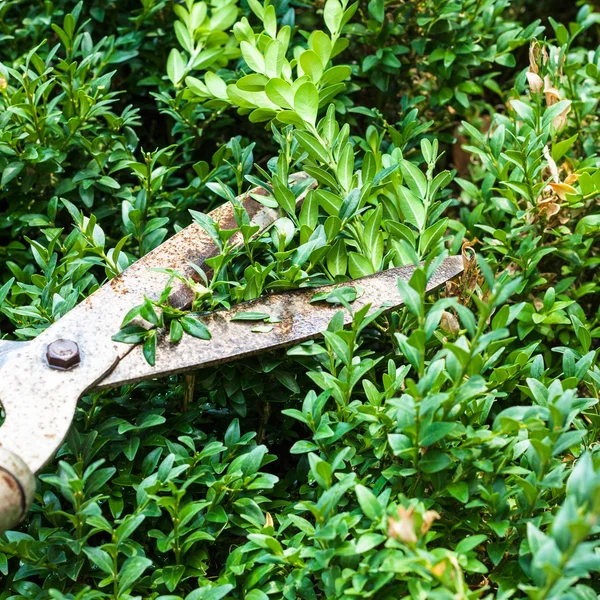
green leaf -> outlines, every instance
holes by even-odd
[[[218,47],[204,50],[198,54],[192,65],[194,69],[204,69],[214,63],[218,56],[222,54],[222,49]]]
[[[281,123],[293,125],[300,128],[305,128],[305,122],[301,116],[295,111],[291,110],[285,110],[277,113],[277,118]]]
[[[10,163],[3,169],[2,176],[0,184],[3,188],[7,184],[19,174],[22,170],[24,166],[23,162],[18,161]]]
[[[277,21],[275,7],[265,2],[266,5],[264,9],[264,15],[261,19],[263,22],[265,30],[271,37],[275,38],[277,34]]]
[[[376,497],[371,490],[362,485],[358,484],[355,489],[358,501],[363,512],[370,520],[378,520],[382,518],[383,514],[383,510]]]
[[[426,229],[421,236],[419,240],[419,247],[422,255],[426,255],[427,251],[435,247],[435,246],[443,236],[448,226],[448,218],[444,218]]]
[[[369,14],[374,18],[377,22],[382,23],[384,22],[385,12],[384,0],[370,0],[368,7]]]
[[[2,305],[9,293],[14,282],[15,282],[15,278],[13,277],[7,281],[1,288],[0,286],[0,306]]]
[[[313,83],[318,83],[323,75],[324,67],[317,53],[311,50],[307,50],[300,55],[299,63],[305,75],[309,76]]]
[[[341,28],[343,16],[343,9],[339,0],[327,0],[325,4],[323,16],[326,25],[329,31],[333,34],[339,31]]]
[[[423,311],[423,303],[420,294],[406,281],[398,277],[397,282],[398,288],[404,303],[415,316],[420,316]]]
[[[333,471],[331,465],[319,457],[314,453],[310,453],[308,456],[311,473],[319,486],[325,489],[329,489],[332,483]]]
[[[170,343],[178,343],[181,339],[183,335],[183,328],[177,319],[173,319],[170,324]]]
[[[376,547],[384,542],[389,538],[381,534],[373,533],[365,533],[358,538],[356,545],[356,553],[359,555],[364,553]]]
[[[140,556],[133,556],[125,561],[119,572],[118,580],[120,593],[123,593],[131,588],[144,572],[153,563],[150,559]]]
[[[256,312],[248,311],[245,312],[240,312],[235,314],[231,319],[231,321],[263,321],[271,316],[267,313]]]
[[[464,504],[469,500],[469,494],[468,485],[464,482],[451,483],[453,484],[448,485],[447,489],[450,494],[460,502]]]
[[[224,585],[218,585],[213,587],[207,586],[200,588],[189,593],[185,598],[185,600],[220,600],[226,596],[232,590],[234,586],[230,584],[226,584]]]
[[[265,74],[265,59],[258,49],[247,41],[242,41],[240,44],[240,48],[243,58],[250,68],[257,73]]]
[[[448,467],[452,462],[451,458],[446,454],[438,450],[430,450],[419,460],[419,467],[422,472],[429,474],[440,472]]]
[[[349,191],[352,183],[354,168],[354,150],[351,143],[347,143],[341,153],[337,166],[337,178],[344,190]]]
[[[177,49],[173,48],[170,53],[167,62],[167,74],[172,83],[177,87],[185,74],[185,63],[182,54]]]
[[[183,328],[185,332],[194,337],[205,340],[211,340],[211,335],[208,329],[197,318],[190,316],[183,316],[180,321]]]
[[[346,274],[348,262],[348,256],[346,248],[346,244],[343,239],[339,239],[333,246],[327,255],[327,268],[333,277]]]
[[[405,182],[413,193],[422,200],[427,200],[427,181],[425,176],[420,169],[410,162],[403,159],[400,164],[400,166]]]
[[[112,559],[108,553],[97,547],[84,547],[84,551],[92,563],[99,568],[107,575],[111,576],[114,574],[113,563]]]
[[[359,207],[361,198],[360,188],[355,188],[350,191],[344,199],[340,207],[339,214],[339,218],[343,221],[349,219],[354,216]]]
[[[479,545],[486,541],[488,536],[483,534],[475,535],[468,536],[460,541],[455,548],[455,552],[459,554],[463,554],[470,551]]]
[[[133,325],[131,326],[127,326],[121,329],[120,331],[113,335],[111,339],[114,341],[126,343],[131,344],[135,344],[139,343],[145,339],[148,335],[148,330],[140,326]]]
[[[276,40],[272,40],[267,46],[265,54],[265,73],[267,77],[280,77],[283,66],[285,57],[285,50],[280,42]]]
[[[349,348],[345,340],[337,334],[330,331],[324,331],[323,335],[327,343],[328,349],[332,350],[339,360],[345,365],[349,365],[352,359]]]
[[[414,225],[417,229],[422,230],[425,224],[426,212],[422,201],[406,187],[400,186],[397,189],[400,211],[404,221]]]
[[[350,276],[354,279],[360,278],[374,273],[375,271],[374,267],[368,259],[362,255],[356,252],[349,252],[349,266],[348,268]]]
[[[357,297],[357,291],[355,287],[351,286],[342,286],[340,287],[336,287],[332,290],[327,290],[317,293],[312,296],[310,301],[311,303],[323,301],[335,304],[337,303],[341,303],[343,298],[343,302],[353,302]]]
[[[309,156],[315,160],[329,165],[329,158],[326,150],[320,142],[312,135],[308,133],[296,130],[294,134],[300,145],[309,155]]]
[[[579,235],[585,235],[593,233],[600,231],[600,215],[587,215],[579,219],[575,228],[575,233]]]
[[[319,95],[316,86],[311,82],[305,82],[299,86],[294,96],[294,107],[295,111],[304,121],[313,126],[314,126],[316,121],[319,103]]]
[[[300,440],[295,442],[293,446],[289,449],[291,454],[302,454],[315,451],[318,451],[318,446],[312,442],[305,440]]]
[[[544,112],[542,120],[542,126],[545,127],[549,126],[553,119],[565,111],[572,104],[570,100],[562,100],[557,103],[547,108]]]
[[[422,447],[427,447],[441,440],[455,428],[455,423],[439,422],[432,422],[421,430],[419,442]]]
[[[351,76],[352,72],[351,67],[344,65],[337,65],[326,70],[323,75],[320,82],[321,86],[329,86],[343,82],[347,80]]]
[[[490,148],[494,157],[494,158],[498,159],[504,147],[505,133],[506,130],[504,125],[502,124],[497,127],[492,136],[490,140]]]
[[[118,527],[115,534],[115,538],[117,539],[118,543],[120,543],[128,539],[141,524],[145,518],[143,515],[128,515]]]
[[[205,76],[205,83],[208,89],[213,96],[223,99],[227,99],[227,87],[224,81],[217,75],[209,71]]]
[[[294,103],[294,94],[291,85],[282,79],[276,77],[268,80],[268,81],[264,87],[266,95],[271,102],[285,109],[293,109]]]
[[[496,56],[495,62],[501,65],[506,67],[513,68],[516,66],[516,61],[515,57],[511,54],[507,53],[508,54],[501,54]]]
[[[153,330],[147,337],[143,345],[143,354],[146,361],[149,365],[154,366],[156,357],[157,337]]]
[[[552,145],[552,157],[555,162],[558,162],[571,148],[576,141],[579,134],[576,134],[566,140],[556,143]]]
[[[292,191],[283,183],[279,177],[273,177],[273,188],[275,197],[280,207],[284,209],[285,212],[293,218],[295,218],[296,208],[296,200]]]
[[[383,207],[380,203],[375,210],[371,212],[370,216],[365,222],[363,234],[365,244],[367,248],[371,249],[375,248],[382,220]]]
[[[241,77],[236,84],[239,89],[243,91],[256,92],[264,91],[268,83],[276,80],[274,79],[270,79],[264,75],[255,73]]]
[[[535,127],[535,114],[533,110],[530,106],[519,100],[511,100],[510,105],[511,107],[523,121],[531,127]]]

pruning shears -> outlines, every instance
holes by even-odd
[[[175,345],[164,339],[157,345],[155,367],[146,362],[141,347],[112,340],[126,314],[146,297],[158,298],[170,281],[169,271],[176,271],[187,277],[198,277],[193,267],[218,254],[217,246],[200,226],[194,223],[183,229],[111,280],[32,340],[20,342],[0,340],[0,401],[7,417],[0,428],[0,532],[13,527],[25,516],[35,492],[35,475],[49,462],[60,447],[70,427],[79,398],[87,392],[115,387],[215,365],[312,339],[324,331],[339,308],[335,303],[311,303],[316,293],[334,291],[340,284],[299,289],[270,295],[240,304],[229,310],[217,310],[202,317],[212,339],[204,340],[186,335]],[[396,309],[403,304],[396,279],[409,280],[416,267],[402,266],[342,284],[360,286],[361,294],[352,302],[356,310],[369,305],[369,311]],[[265,189],[255,188],[237,199],[243,206],[259,234],[266,231],[279,217],[278,211],[254,199],[268,194]],[[463,271],[463,258],[456,256],[443,260],[427,283],[427,290],[434,290]],[[236,229],[235,206],[230,201],[209,214],[221,229]],[[259,333],[252,332],[255,323],[234,318],[244,312],[265,313],[275,317],[272,328]],[[188,308],[195,294],[183,282],[170,296],[170,305],[180,309]],[[301,192],[296,200],[299,206],[314,183],[306,173],[298,173],[291,178],[290,184]],[[230,241],[235,244],[243,243],[238,232]],[[345,316],[346,324],[353,318],[348,312]]]

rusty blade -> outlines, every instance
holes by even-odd
[[[139,346],[119,363],[114,370],[97,385],[97,389],[104,389],[215,365],[302,342],[314,338],[324,331],[335,314],[340,310],[340,306],[323,302],[310,303],[316,293],[342,286],[360,287],[360,295],[352,304],[353,312],[371,304],[370,312],[383,308],[390,311],[404,304],[397,285],[398,278],[407,281],[414,274],[415,266],[405,266],[388,270],[343,284],[297,290],[268,296],[238,305],[229,311],[216,311],[201,318],[213,336],[208,340],[201,340],[185,334],[178,344],[170,344],[166,338],[161,339],[157,347],[155,367],[150,366],[145,360]],[[446,258],[428,281],[427,290],[432,291],[463,271],[462,256]],[[241,312],[253,312],[264,313],[281,321],[273,324],[271,331],[260,333],[251,331],[260,323],[233,319]],[[345,310],[345,323],[351,321],[351,315]]]

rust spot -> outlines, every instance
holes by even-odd
[[[8,474],[8,473],[1,471],[0,472],[0,478],[4,483],[12,492],[16,492],[19,491],[16,483],[13,477]]]
[[[123,274],[120,274],[108,282],[110,287],[115,293],[120,294],[124,294],[128,292],[128,287],[124,280]]]

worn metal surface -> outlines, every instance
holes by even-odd
[[[20,341],[4,340],[0,340],[0,370],[6,361],[9,355],[14,351],[19,348],[19,349],[23,348],[28,342]]]
[[[6,449],[0,448],[0,532],[17,523],[24,517],[31,502],[35,491],[35,478],[23,460]]]
[[[119,363],[96,387],[102,389],[210,366],[298,343],[316,337],[324,330],[341,306],[322,302],[310,304],[310,300],[318,292],[335,289],[336,285],[316,288],[309,288],[268,296],[238,305],[229,311],[216,311],[201,319],[211,333],[211,340],[201,340],[185,334],[178,344],[170,344],[165,336],[157,346],[155,367],[150,366],[143,358],[142,350],[139,346]],[[409,280],[415,269],[412,265],[388,270],[341,285],[361,286],[363,292],[351,305],[355,311],[370,303],[372,312],[386,306],[388,311],[402,306],[403,302],[397,286],[397,279]],[[448,257],[436,271],[427,285],[427,290],[433,290],[464,271],[462,257]],[[255,321],[232,321],[233,316],[241,312],[254,312],[265,313],[280,320],[268,333],[256,333],[251,330],[259,324]],[[352,319],[349,313],[345,311],[346,324]]]
[[[191,224],[127,269],[85,300],[33,340],[1,354],[5,364],[0,366],[0,401],[6,413],[6,420],[0,428],[0,447],[21,458],[32,473],[36,473],[52,457],[61,444],[70,426],[79,397],[97,383],[125,356],[132,351],[133,346],[112,341],[111,337],[118,331],[123,318],[132,307],[142,302],[144,295],[157,298],[163,290],[169,278],[167,274],[151,270],[157,268],[170,268],[189,276],[196,274],[188,263],[202,264],[206,259],[217,254],[218,250],[205,232],[197,224]],[[80,364],[71,370],[61,371],[49,367],[46,356],[48,345],[60,338],[71,340],[77,344],[80,352]],[[250,194],[267,195],[263,188],[257,188],[240,198],[252,220],[263,231],[279,217],[278,212],[262,205],[250,197]],[[224,229],[236,228],[233,206],[229,202],[209,214]],[[181,283],[181,288],[175,291],[175,302],[182,308],[192,299],[191,292]],[[0,480],[0,498],[7,493],[7,479]],[[310,178],[305,173],[294,176],[296,183]],[[237,235],[230,239],[232,243],[241,243],[241,236]],[[307,194],[306,190],[297,199],[299,205]],[[13,479],[19,481],[18,474],[12,472]]]

